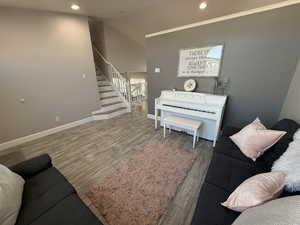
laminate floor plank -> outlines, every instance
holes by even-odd
[[[115,168],[122,166],[134,153],[140,149],[151,140],[159,140],[175,147],[198,152],[198,156],[194,163],[192,168],[178,190],[168,209],[160,219],[159,225],[189,225],[191,221],[201,186],[203,181],[212,156],[212,143],[204,140],[199,141],[195,150],[192,149],[192,137],[188,135],[177,132],[173,132],[163,140],[162,129],[154,130],[154,121],[147,118],[147,112],[140,106],[136,105],[131,113],[125,114],[109,120],[99,121],[95,121],[35,140],[19,146],[0,152],[0,163],[9,166],[33,157],[46,153],[50,155],[53,161],[54,166],[58,168],[76,189],[79,195],[101,221],[106,225],[108,225],[102,216],[85,195],[93,185],[98,184],[104,178],[113,172]]]

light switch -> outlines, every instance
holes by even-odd
[[[85,79],[86,79],[86,74],[82,74],[82,78]]]
[[[160,73],[161,71],[162,70],[158,67],[155,68],[155,73]]]

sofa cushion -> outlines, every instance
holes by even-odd
[[[230,126],[225,126],[222,130],[222,136],[230,137],[231,136],[240,131],[240,129],[236,127]]]
[[[209,183],[205,182],[202,187],[195,212],[193,218],[192,225],[215,225],[232,224],[233,222],[240,213],[230,210],[225,207],[223,207],[220,203],[224,201],[229,197],[230,193],[226,191],[221,188]]]
[[[265,164],[260,158],[255,162],[243,155],[236,145],[226,136],[220,137],[214,150],[214,154],[212,159],[206,176],[204,185],[202,187],[194,216],[192,225],[209,225],[232,224],[235,219],[239,214],[222,206],[221,205],[238,186],[245,180],[259,173],[267,172],[269,171]]]
[[[78,194],[71,194],[46,212],[41,216],[34,221],[31,225],[103,225],[96,217],[87,207],[77,195]]]
[[[217,144],[214,149],[215,154],[216,153],[220,153],[236,159],[249,163],[252,163],[253,165],[253,160],[252,160],[244,155],[239,149],[237,145],[235,145],[231,139],[226,136],[221,136],[218,140]],[[260,158],[258,158],[257,161],[260,161]]]
[[[18,174],[24,178],[24,179],[28,179],[43,171],[52,167],[52,162],[50,157],[48,154],[44,154],[39,156],[25,161],[11,167],[10,169],[14,172]]]
[[[248,163],[231,157],[227,155],[216,153],[218,154],[214,154],[208,171],[205,180],[210,183],[215,185],[229,192],[230,193],[236,189],[242,182],[251,177],[259,173],[267,172],[263,164],[255,163],[254,162]]]
[[[280,197],[284,197],[295,196],[300,195],[300,191],[294,192],[289,192],[285,190],[284,190],[281,195]]]
[[[279,159],[282,154],[286,151],[288,147],[290,142],[293,141],[293,137],[296,131],[300,128],[299,124],[292,120],[287,119],[283,119],[277,123],[272,127],[272,129],[286,131],[287,133],[273,146],[269,150],[265,152],[265,154],[260,157],[266,164],[269,168],[271,168],[274,162],[278,159]]]
[[[16,225],[26,225],[30,224],[38,218],[48,210],[54,206],[63,199],[75,192],[74,188],[71,185],[57,169],[53,167],[46,170],[27,180],[24,186],[23,199],[21,208]]]
[[[283,119],[276,123],[272,128],[274,130],[278,130],[285,131],[288,133],[285,135],[288,139],[293,140],[294,135],[296,131],[300,128],[300,125],[296,122],[293,120],[287,119]]]

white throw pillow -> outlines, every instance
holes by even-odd
[[[284,154],[276,161],[274,163],[272,169],[272,171],[282,171],[286,172],[287,175],[285,179],[286,186],[285,189],[290,192],[293,192],[300,191],[300,139],[296,139],[295,141],[291,142],[288,148]]]
[[[300,139],[300,129],[298,129],[297,132],[296,131],[293,138],[295,139],[293,140]]]
[[[9,170],[8,168],[0,164],[0,224],[3,225],[14,225],[15,223],[21,206],[23,189],[25,181],[24,182],[23,178]]]

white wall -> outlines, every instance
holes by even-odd
[[[288,93],[285,100],[281,113],[280,118],[287,118],[295,120],[299,123],[300,123],[300,59],[294,76],[291,82]]]

